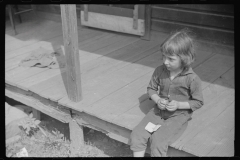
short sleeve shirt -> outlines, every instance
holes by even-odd
[[[193,71],[191,67],[189,67],[185,69],[178,75],[172,80],[170,78],[170,73],[165,66],[166,65],[162,65],[158,67],[157,67],[154,72],[152,76],[149,84],[147,88],[149,96],[150,98],[153,94],[157,94],[162,98],[169,98],[170,100],[174,100],[182,102],[188,102],[190,106],[191,109],[176,109],[178,110],[172,112],[167,110],[163,110],[165,116],[172,116],[180,114],[178,113],[186,112],[191,113],[197,109],[199,109],[203,104],[203,98],[201,85],[201,81],[197,74]]]

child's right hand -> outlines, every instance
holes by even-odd
[[[162,99],[162,98],[158,100],[157,104],[159,109],[164,110],[166,109],[166,105],[168,104],[168,100],[164,99]]]

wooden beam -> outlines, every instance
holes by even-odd
[[[150,40],[151,25],[151,5],[147,4],[146,6],[145,4],[145,13],[144,15],[145,19],[144,17],[145,27],[145,32],[143,37],[141,38],[145,40]]]
[[[62,27],[63,31],[64,47],[67,66],[67,87],[68,98],[73,101],[75,102],[79,102],[82,98],[81,80],[80,73],[79,51],[78,48],[78,33],[77,22],[76,9],[76,5],[61,5],[61,9]]]
[[[36,94],[30,91],[25,91],[16,87],[5,84],[5,94],[6,96],[22,103],[30,107],[56,119],[64,123],[69,123],[72,119],[70,113],[68,109],[64,107],[62,107],[55,102],[53,102],[47,99],[43,98]]]

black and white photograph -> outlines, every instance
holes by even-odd
[[[235,81],[234,4],[197,4],[192,3],[186,4],[171,3],[167,4],[121,4],[119,0],[116,4],[66,4],[56,3],[42,4],[26,3],[5,5],[5,157],[144,157],[237,157],[235,149]]]

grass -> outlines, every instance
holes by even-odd
[[[21,137],[19,140],[9,144],[6,147],[6,156],[9,157],[17,157],[17,155],[16,155],[21,149],[25,147],[28,153],[29,158],[30,157],[70,157],[71,152],[70,149],[70,141],[65,139],[60,136],[59,137],[60,132],[56,131],[55,134],[50,132],[44,128],[44,130],[47,136],[44,135],[38,128],[31,132],[33,133],[28,135],[24,130],[19,134]],[[79,150],[77,157],[106,157],[106,155],[99,149],[95,146],[94,146],[89,142],[85,143],[85,145],[81,148]]]

